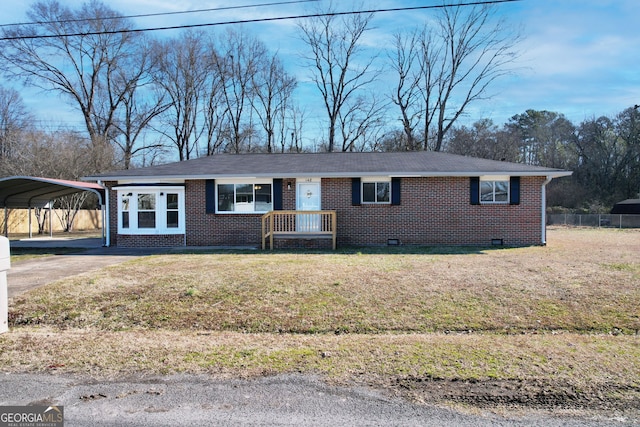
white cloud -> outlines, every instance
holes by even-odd
[[[505,109],[512,108],[517,109],[508,114],[498,113],[501,117],[522,112],[528,108],[547,109],[563,113],[572,120],[579,121],[594,116],[615,114],[640,101],[637,97],[640,85],[640,77],[637,72],[640,56],[637,48],[640,44],[640,34],[636,29],[635,21],[640,14],[640,1],[606,1],[590,0],[557,2],[548,0],[537,0],[533,2],[523,2],[519,12],[525,28],[525,38],[520,47],[522,55],[518,63],[521,67],[517,77],[502,82],[502,92],[493,100],[503,104]]]

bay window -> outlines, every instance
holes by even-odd
[[[165,187],[145,187],[125,186],[117,188],[118,198],[118,233],[123,234],[183,234],[185,229],[185,215],[184,188],[175,186]]]

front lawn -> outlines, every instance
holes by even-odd
[[[450,385],[460,381],[501,383],[497,390],[519,389],[534,401],[541,392],[568,397],[572,407],[594,406],[593,396],[605,396],[606,407],[637,408],[640,398],[640,230],[556,228],[548,231],[548,246],[523,248],[426,248],[344,249],[338,252],[229,252],[162,255],[143,258],[52,284],[15,298],[10,305],[11,332],[0,337],[0,365],[4,371],[56,371],[103,376],[136,373],[208,372],[219,375],[244,376],[297,372],[320,374],[339,382],[363,382],[410,394],[413,399],[441,399],[423,385],[437,380]],[[448,399],[475,404],[468,396],[455,400],[451,391]]]

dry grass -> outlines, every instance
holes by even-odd
[[[226,376],[250,376],[302,371],[325,374],[335,379],[346,380],[361,375],[377,377],[410,377],[460,380],[513,379],[529,380],[542,378],[573,383],[582,388],[612,383],[638,387],[640,350],[636,336],[620,336],[572,334],[568,333],[500,336],[489,334],[408,334],[348,335],[245,334],[234,332],[191,332],[153,331],[100,332],[87,330],[59,331],[48,328],[26,328],[2,337],[0,364],[8,370],[28,369],[37,371],[64,370],[108,377],[125,373],[167,374],[184,372],[199,373],[213,373]]]
[[[531,381],[582,390],[632,394],[636,405],[640,394],[640,230],[549,229],[548,246],[510,249],[396,248],[328,253],[204,253],[148,257],[56,283],[15,298],[10,304],[11,333],[0,336],[0,368],[6,371],[54,370],[104,376],[132,373],[204,372],[235,377],[290,372],[321,373],[338,380],[358,380],[387,385],[410,379]]]
[[[79,276],[35,291],[14,300],[11,309],[13,324],[37,324],[69,328],[94,328],[113,331],[135,329],[234,331],[249,333],[426,333],[452,331],[476,331],[510,333],[562,330],[574,332],[620,333],[635,334],[640,330],[640,259],[640,233],[635,231],[601,230],[553,230],[550,246],[507,249],[467,250],[463,253],[437,253],[404,248],[383,253],[242,253],[163,255],[124,264],[90,275]]]

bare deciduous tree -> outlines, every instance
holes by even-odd
[[[375,80],[378,74],[373,68],[375,54],[365,59],[360,57],[362,47],[360,43],[363,36],[369,29],[373,14],[358,14],[342,17],[329,14],[322,15],[302,22],[299,26],[301,37],[304,42],[310,49],[310,54],[304,58],[312,65],[314,81],[321,94],[328,119],[327,151],[334,151],[336,146],[340,142],[336,140],[339,133],[340,116],[344,117],[348,114],[344,109],[356,108],[351,102],[362,102],[362,98],[358,98],[360,92]]]
[[[123,72],[134,64],[138,57],[134,41],[140,36],[135,33],[121,33],[117,31],[133,27],[129,21],[102,3],[94,0],[84,4],[77,10],[73,10],[54,0],[35,2],[27,13],[28,19],[39,24],[3,28],[3,40],[0,47],[0,56],[3,71],[9,76],[49,91],[60,94],[81,111],[89,137],[94,145],[105,145],[117,131],[114,127],[115,114],[125,96],[137,82],[140,77],[135,73],[129,75]],[[122,81],[126,75],[131,79]]]
[[[376,140],[384,125],[384,113],[386,109],[386,104],[377,100],[372,93],[369,97],[356,97],[353,102],[346,105],[346,107],[341,109],[338,118],[339,128],[341,132],[342,147],[342,151],[364,151],[374,145]]]
[[[225,109],[229,134],[229,142],[226,150],[235,153],[250,150],[251,142],[251,137],[254,133],[251,106],[255,95],[253,78],[259,71],[266,60],[267,50],[265,45],[257,39],[244,32],[237,30],[228,30],[219,43],[219,54],[215,58],[215,69],[222,80],[222,101]]]
[[[421,45],[419,35],[416,31],[406,36],[399,34],[394,35],[395,50],[390,58],[391,67],[398,74],[398,80],[391,98],[393,103],[399,107],[401,115],[400,119],[405,139],[404,148],[408,150],[418,150],[419,148],[416,136],[416,129],[426,109],[416,108],[420,94],[420,83],[423,77],[423,73],[413,71],[418,67],[418,61],[424,57],[417,54]],[[424,64],[420,64],[419,70],[424,70]],[[425,93],[430,89],[425,87]]]
[[[209,72],[208,58],[210,54],[208,50],[205,35],[201,32],[185,32],[177,39],[158,41],[153,48],[156,62],[158,66],[155,77],[155,82],[167,96],[169,107],[162,116],[163,128],[159,131],[170,140],[177,149],[180,161],[187,160],[197,153],[197,145],[204,127],[198,125],[199,115],[204,97],[204,92]]]
[[[64,232],[71,232],[77,215],[80,210],[91,193],[85,191],[66,196],[61,197],[55,200],[54,206],[55,210],[54,211],[62,227]]]
[[[224,79],[217,71],[217,53],[215,45],[211,43],[209,48],[210,52],[209,63],[211,71],[206,86],[206,100],[203,111],[204,128],[205,128],[204,134],[206,139],[206,155],[209,156],[221,151],[224,147],[225,141],[229,139],[228,127],[226,123],[228,119],[223,96],[223,91]]]
[[[290,133],[290,138],[288,146],[288,152],[303,152],[303,146],[302,137],[306,116],[304,111],[296,107],[291,107],[291,115],[289,123],[289,127],[285,129],[284,123],[282,127],[283,132]],[[283,135],[282,142],[281,151],[286,152],[286,135]]]
[[[15,89],[0,87],[0,161],[5,161],[11,158],[15,151],[19,149],[19,144],[20,134],[30,129],[33,118],[32,114],[28,112],[19,93]]]
[[[277,125],[283,129],[288,107],[292,93],[296,86],[296,80],[285,72],[284,67],[276,54],[269,58],[265,56],[265,60],[262,64],[258,64],[258,70],[252,77],[252,84],[255,95],[253,105],[253,107],[257,115],[262,127],[266,134],[266,152],[271,153],[275,150]],[[280,145],[284,151],[285,142],[284,139],[284,133],[280,131]]]
[[[150,54],[151,44],[146,38],[140,37],[136,51],[139,53],[136,61],[131,63],[131,67],[123,67],[118,74],[114,84],[117,88],[118,93],[122,92],[122,98],[120,107],[117,111],[114,120],[114,126],[118,132],[112,140],[122,153],[122,166],[126,169],[130,168],[133,157],[143,151],[162,149],[163,145],[159,143],[147,144],[138,144],[138,140],[149,128],[151,121],[167,110],[171,105],[165,101],[165,93],[155,90],[152,84],[152,75],[157,66],[154,55]],[[118,88],[120,84],[124,88]]]
[[[423,149],[441,150],[445,136],[471,103],[490,97],[489,88],[492,83],[510,72],[509,67],[516,57],[515,46],[519,39],[518,35],[509,30],[504,22],[496,18],[494,7],[486,5],[442,7],[433,28],[426,27],[420,32],[414,32],[404,36],[398,35],[395,40],[395,53],[392,57],[393,67],[398,74],[398,84],[392,99],[401,110],[403,126],[409,148],[418,147],[413,141],[417,138],[416,129],[422,122]]]

